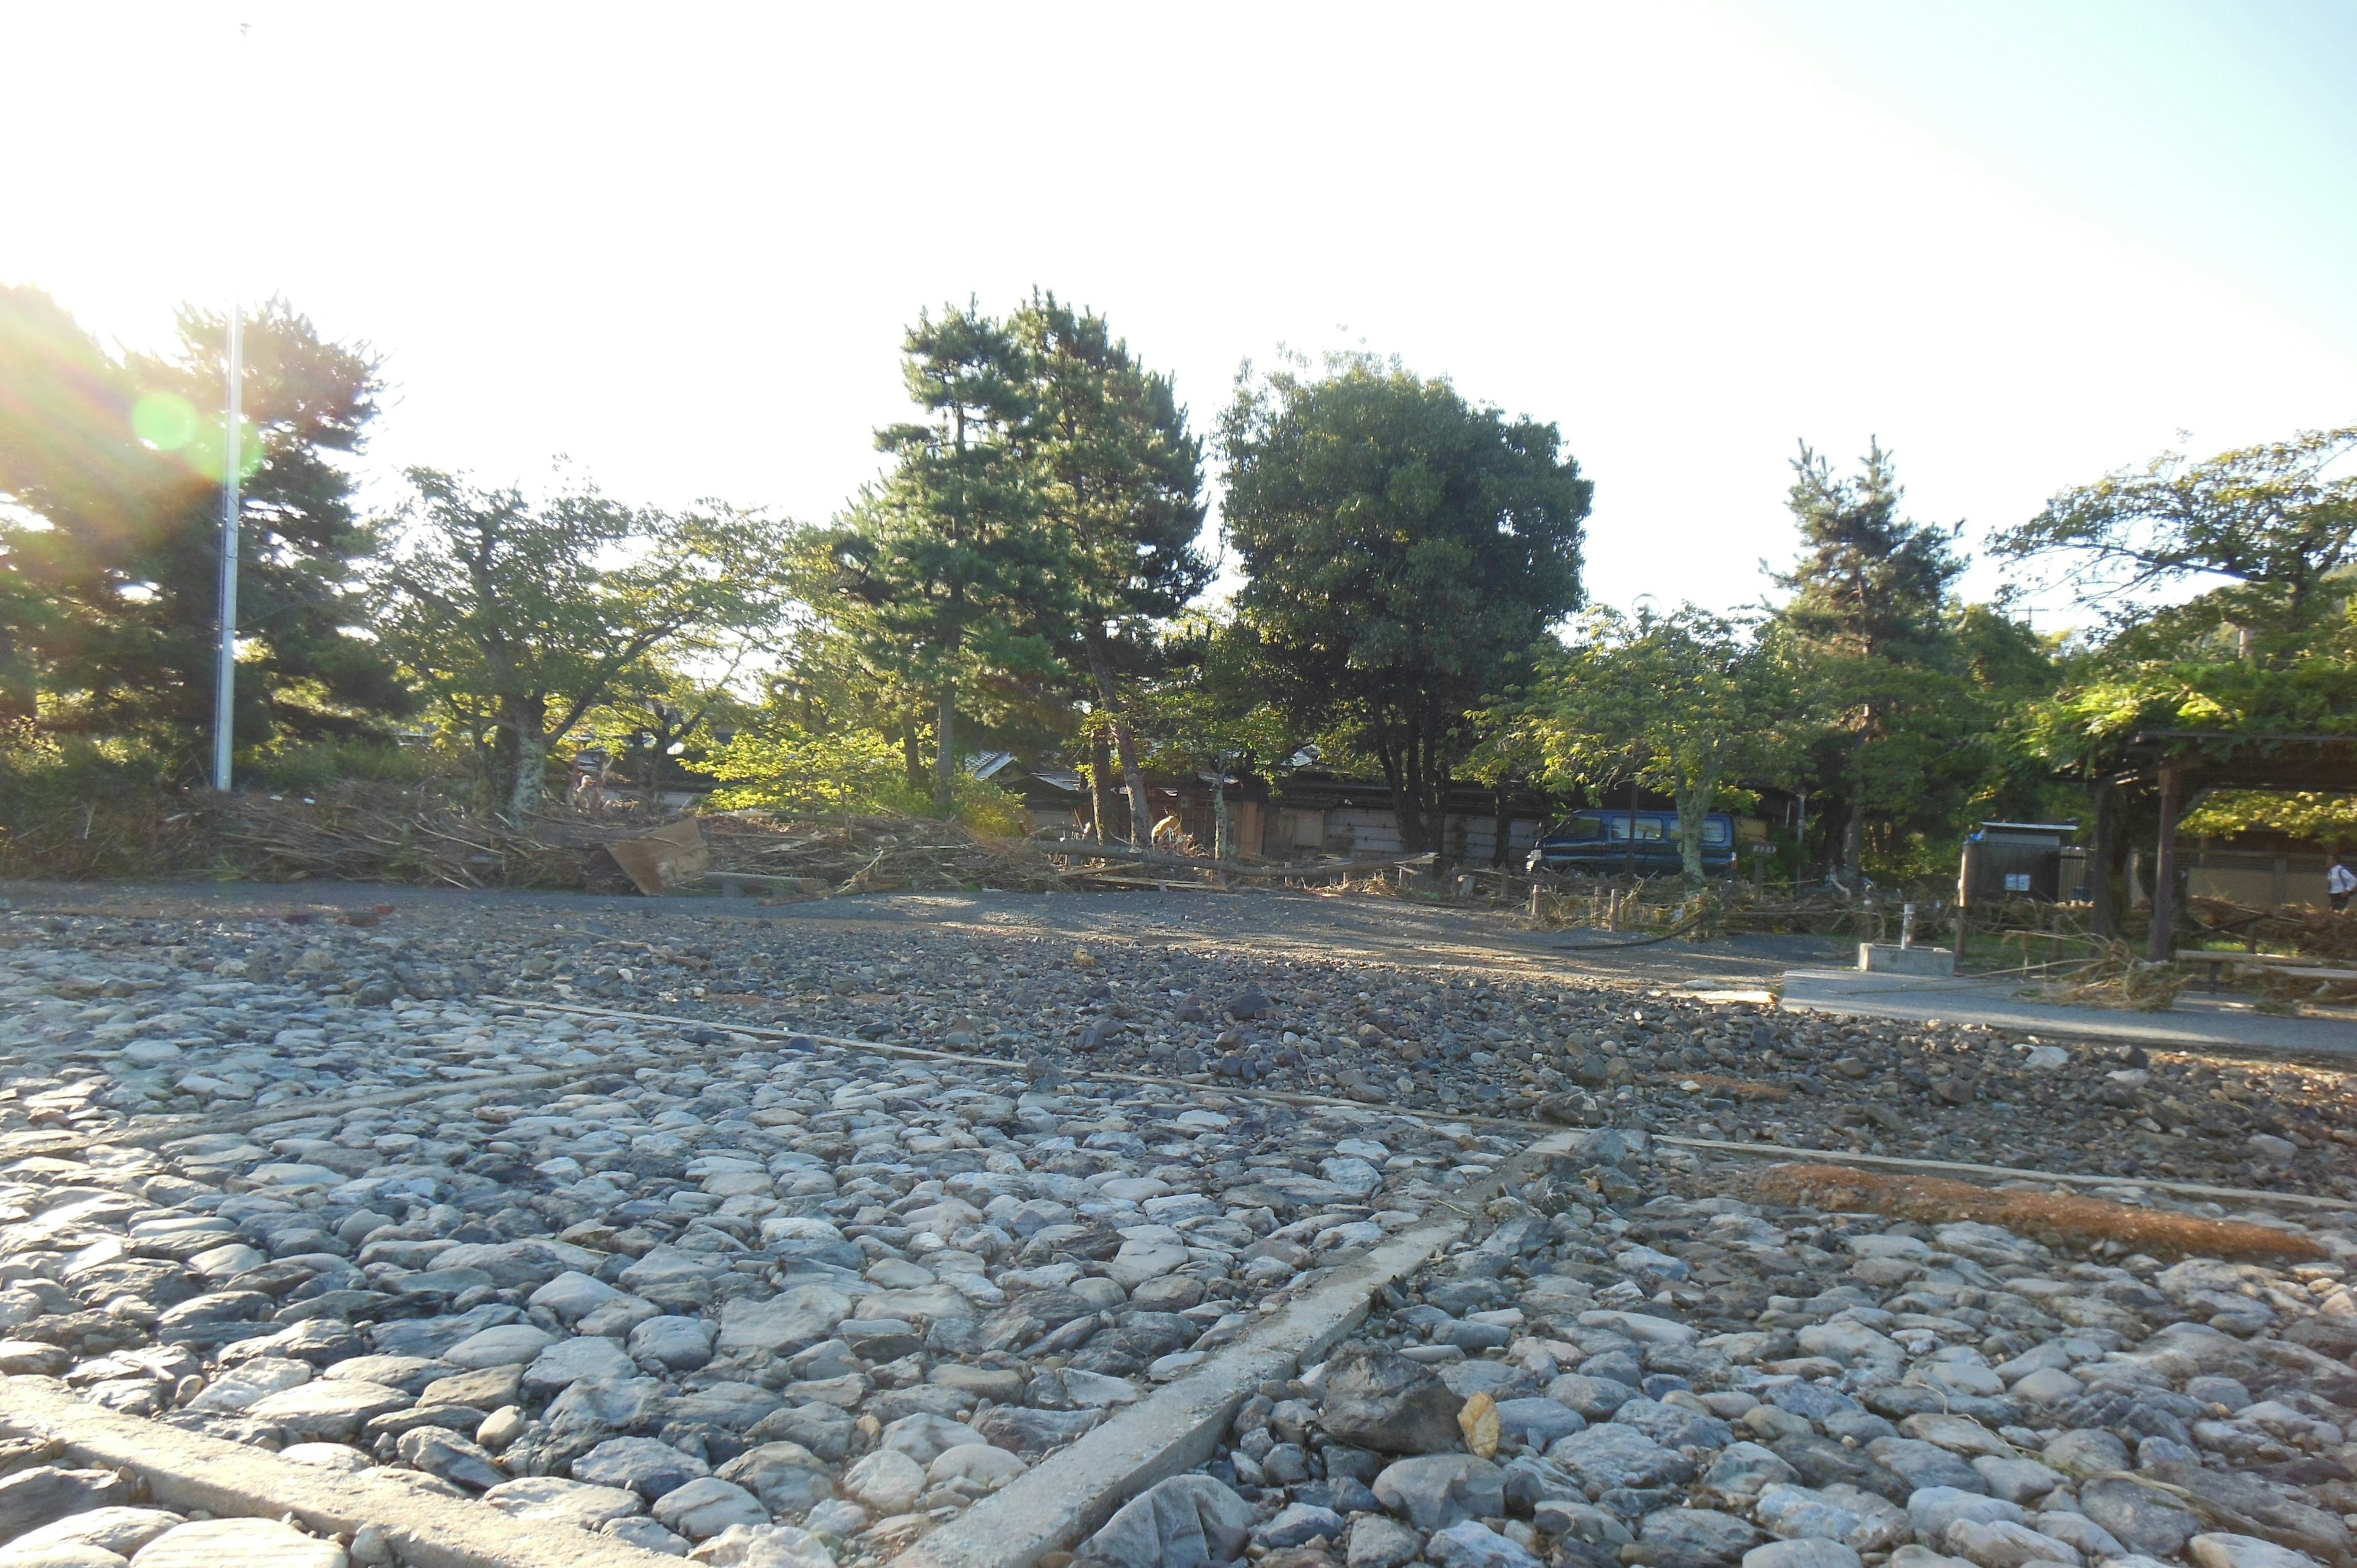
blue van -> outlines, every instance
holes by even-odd
[[[1598,809],[1576,811],[1543,836],[1526,857],[1527,870],[1583,871],[1595,875],[1626,874],[1632,862],[1639,875],[1675,875],[1684,870],[1676,812]],[[1732,875],[1737,865],[1737,828],[1730,813],[1712,811],[1704,818],[1701,857],[1706,874]]]

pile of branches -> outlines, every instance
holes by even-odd
[[[699,819],[715,870],[797,877],[840,893],[890,890],[942,891],[964,888],[1039,891],[1090,886],[1086,875],[1065,873],[1036,845],[985,834],[953,822],[888,815],[791,820],[760,812],[710,813]]]
[[[345,779],[303,798],[244,794],[199,797],[197,812],[220,873],[267,882],[312,878],[475,887],[583,887],[589,878],[583,850],[597,839],[598,828],[588,818],[536,819],[522,830],[481,813],[447,789]],[[628,830],[607,828],[604,838],[626,836]]]
[[[2199,897],[2189,899],[2191,914],[2199,924],[2213,932],[2256,944],[2259,950],[2326,959],[2357,961],[2357,918],[2304,905],[2289,905],[2268,908],[2215,897]]]
[[[2047,999],[2066,1003],[2150,1012],[2167,1012],[2193,976],[2190,968],[2172,962],[2147,961],[2125,942],[2099,939],[2096,957],[2083,963],[2045,989]]]

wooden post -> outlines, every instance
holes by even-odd
[[[2159,816],[2151,908],[2151,928],[2147,944],[2147,959],[2164,962],[2173,954],[2174,923],[2177,915],[2176,879],[2177,869],[2176,835],[2182,795],[2182,764],[2164,761],[2160,768]]]
[[[2114,884],[2114,864],[2117,854],[2118,820],[2118,788],[2115,781],[2105,778],[2095,782],[2093,839],[2089,856],[2090,894],[2093,907],[2091,919],[2093,934],[2104,940],[2118,940],[2120,925],[2120,913]]]

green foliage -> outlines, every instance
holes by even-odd
[[[1903,496],[1890,455],[1875,443],[1854,478],[1836,477],[1822,456],[1803,446],[1787,500],[1803,534],[1801,559],[1776,581],[1792,594],[1775,618],[1806,709],[1819,717],[1815,740],[1791,771],[1812,796],[1813,814],[1834,828],[1833,857],[1847,880],[1871,864],[1881,874],[1906,876],[1950,865],[1967,820],[1978,811],[2039,792],[2038,767],[2023,760],[2017,736],[2019,708],[2052,689],[2051,651],[2026,627],[1994,607],[1959,605],[1951,593],[1964,564],[1953,547],[1956,530],[1919,524],[1901,516]]]
[[[873,733],[855,730],[830,735],[784,729],[741,736],[712,752],[705,769],[729,786],[713,795],[712,807],[721,810],[763,809],[791,815],[915,814],[933,808],[931,795],[909,787],[898,749]],[[1008,837],[1021,837],[1028,826],[1018,798],[961,769],[954,782],[952,816],[976,830]]]
[[[970,306],[921,317],[904,339],[904,378],[924,418],[878,431],[877,446],[896,460],[883,485],[856,504],[834,544],[840,589],[859,605],[856,621],[870,650],[886,650],[898,683],[932,693],[936,809],[950,810],[958,769],[955,718],[960,693],[993,671],[1043,676],[1054,663],[1047,631],[1062,618],[1061,585],[1052,573],[1053,542],[1043,523],[1021,435],[1032,409],[1022,349],[1008,330]]]
[[[364,738],[330,738],[315,741],[285,740],[240,759],[239,775],[258,786],[285,792],[317,792],[341,779],[355,779],[386,783],[413,784],[442,774],[442,760],[426,749]]]
[[[1100,317],[1037,294],[1010,323],[1030,379],[1030,412],[1020,437],[1030,456],[1034,488],[1054,549],[1055,606],[1070,618],[1059,639],[1065,665],[1084,671],[1095,711],[1085,726],[1096,746],[1109,744],[1120,761],[1129,794],[1134,839],[1142,843],[1151,820],[1126,688],[1156,664],[1155,624],[1177,614],[1209,583],[1212,570],[1195,547],[1204,516],[1200,447],[1167,378],[1144,371]]]
[[[111,355],[42,292],[0,287],[0,712],[43,722],[92,736],[137,736],[176,772],[198,770],[213,707],[226,319],[191,307],[180,312],[178,342],[168,356]],[[245,320],[242,402],[246,420],[236,735],[241,745],[369,731],[411,706],[388,659],[368,637],[360,569],[377,540],[354,514],[344,457],[358,450],[377,406],[377,360],[365,348],[331,343],[282,301],[272,301]]]
[[[2116,629],[2132,637],[2131,651],[2146,658],[2169,649],[2182,650],[2222,628],[2237,630],[2240,656],[2270,665],[2299,659],[2329,623],[2345,619],[2346,576],[2357,564],[2357,474],[2327,475],[2357,449],[2357,427],[2300,433],[2289,441],[2226,451],[2200,463],[2166,452],[2138,470],[2123,470],[2056,495],[2036,519],[1998,535],[1993,546],[2001,557],[2046,563],[2089,599],[2115,605]],[[2190,583],[2213,585],[2188,605],[2154,606],[2152,596]]]
[[[2357,478],[2324,472],[2357,449],[2357,428],[2302,433],[2290,441],[2233,450],[2197,463],[2174,453],[2057,496],[2039,517],[1998,541],[2006,555],[2047,563],[2088,595],[2111,604],[2111,637],[2076,660],[2069,679],[2035,710],[2028,744],[2050,765],[2094,772],[2114,762],[2139,730],[2218,731],[2244,734],[2357,734],[2357,628],[2350,599],[2357,528]],[[2218,834],[2264,828],[2334,840],[2346,835],[2350,806],[2339,796],[2239,794],[2211,798],[2183,822],[2184,832]],[[2149,594],[2199,583],[2213,585],[2188,597],[2156,605]]]
[[[660,653],[678,657],[703,652],[777,621],[780,615],[791,526],[714,503],[684,515],[625,507],[586,487],[558,493],[536,507],[515,489],[484,490],[435,470],[412,469],[402,549],[385,575],[381,632],[414,677],[468,735],[487,768],[493,800],[512,819],[521,819],[541,797],[547,757],[639,664]]]
[[[2232,837],[2245,833],[2273,832],[2331,848],[2357,845],[2357,796],[2323,794],[2310,791],[2271,793],[2245,790],[2221,790],[2207,796],[2180,820],[2180,832],[2189,836]]]
[[[1779,639],[1758,637],[1735,622],[1687,605],[1663,615],[1641,607],[1633,618],[1608,608],[1591,611],[1577,629],[1567,655],[1547,663],[1529,695],[1505,721],[1537,757],[1543,777],[1560,787],[1630,777],[1672,796],[1678,810],[1683,867],[1689,881],[1702,880],[1702,831],[1722,787],[1731,779],[1752,784],[1780,784],[1793,766],[1803,725],[1796,679]]]
[[[1362,356],[1334,358],[1318,380],[1286,371],[1242,382],[1222,425],[1228,476],[1222,517],[1245,574],[1233,635],[1273,703],[1297,727],[1374,758],[1384,775],[1405,843],[1436,846],[1448,781],[1480,739],[1470,713],[1496,694],[1548,628],[1578,607],[1580,533],[1593,491],[1551,426],[1469,404],[1453,388]]]

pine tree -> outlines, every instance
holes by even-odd
[[[876,637],[905,646],[913,679],[934,693],[934,800],[945,815],[953,806],[959,695],[987,671],[1044,671],[1053,660],[1042,626],[1061,618],[1051,607],[1058,586],[1021,435],[1031,411],[1026,357],[1012,334],[971,304],[936,318],[923,314],[904,339],[905,383],[926,417],[879,431],[877,445],[897,460],[881,486],[856,506],[837,546],[845,590],[863,604]]]
[[[1024,431],[1060,591],[1056,599],[1071,615],[1068,636],[1103,714],[1129,799],[1132,841],[1144,844],[1152,819],[1123,674],[1152,663],[1152,624],[1175,615],[1210,581],[1211,568],[1195,548],[1204,516],[1200,449],[1168,378],[1144,371],[1100,317],[1037,294],[1010,324],[1025,354],[1032,385],[1031,413]]]
[[[223,316],[184,308],[170,354],[113,356],[45,295],[33,288],[0,288],[0,494],[19,514],[0,521],[0,706],[67,728],[142,737],[193,769],[201,753],[213,703],[222,461]],[[352,481],[339,458],[358,450],[377,407],[377,362],[365,347],[330,343],[282,300],[246,317],[242,397],[245,418],[236,739],[247,747],[277,736],[360,732],[411,707],[389,659],[356,630],[367,621],[359,573],[377,537],[353,512]]]
[[[1823,456],[1802,445],[1788,500],[1803,535],[1802,555],[1792,570],[1774,579],[1792,595],[1778,617],[1818,678],[1821,692],[1835,714],[1839,749],[1835,786],[1845,811],[1838,853],[1841,875],[1854,886],[1859,875],[1867,818],[1885,783],[1900,789],[1919,757],[1894,768],[1881,767],[1900,733],[1899,714],[1934,693],[1944,654],[1950,588],[1964,565],[1953,547],[1957,530],[1919,524],[1900,516],[1903,494],[1889,453],[1874,442],[1855,478],[1836,478]]]

